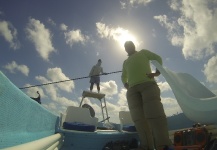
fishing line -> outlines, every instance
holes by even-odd
[[[47,85],[60,83],[70,81],[74,80],[72,81],[86,78],[90,78],[90,76],[85,76],[87,77],[82,77],[70,79],[59,81],[46,83],[44,84],[33,85],[20,88],[18,89],[23,89],[35,87]],[[122,72],[123,71],[114,71],[116,72],[105,73],[97,76],[99,76],[111,74]]]

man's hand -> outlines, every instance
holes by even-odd
[[[151,79],[155,77],[155,76],[159,76],[160,74],[160,73],[157,69],[155,73],[147,73],[146,75]]]
[[[127,90],[129,87],[128,83],[125,83],[124,86]]]
[[[147,73],[147,75],[146,73],[147,77],[151,79],[155,77],[155,73]]]

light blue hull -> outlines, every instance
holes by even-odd
[[[18,145],[36,140],[49,136],[53,135],[55,134],[56,126],[59,120],[59,117],[53,114],[36,102],[30,98],[13,84],[1,71],[0,73],[0,149],[13,146]]]
[[[63,132],[65,137],[63,147],[62,146],[61,150],[102,150],[105,145],[109,142],[114,141],[112,142],[122,141],[126,141],[131,142],[133,138],[138,140],[138,136],[137,133],[124,133],[117,131],[103,131],[97,132],[97,131],[95,132],[86,133],[84,132]]]
[[[60,130],[59,124],[60,118],[47,110],[39,104],[30,98],[13,84],[1,71],[0,74],[0,119],[1,117],[0,126],[0,149],[11,148],[17,150],[17,146],[29,143],[28,147],[32,147],[32,148],[37,149],[37,147],[47,147],[46,142],[40,142],[45,144],[45,146],[42,146],[33,142],[50,136],[51,138],[47,141],[52,141],[52,136],[56,133],[62,133],[63,138],[54,139],[50,146],[55,145],[55,143],[59,141],[61,143],[61,139],[64,139],[63,144],[61,148],[63,150],[101,150],[108,142],[123,141],[130,141],[134,138],[138,139],[137,133],[125,133],[117,131],[105,131],[85,132],[65,130]],[[26,145],[22,147],[27,147]]]

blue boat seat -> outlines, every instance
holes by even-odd
[[[125,131],[132,132],[136,132],[136,127],[133,125],[123,125],[122,130]]]
[[[65,129],[72,130],[83,131],[94,132],[95,130],[95,126],[93,125],[91,125],[79,122],[64,122],[63,125],[64,130]]]

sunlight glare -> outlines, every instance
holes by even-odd
[[[117,32],[116,35],[114,38],[123,49],[124,47],[124,43],[127,41],[133,41],[136,46],[138,43],[136,37],[130,33],[129,32],[128,30],[125,30],[121,28],[119,28],[118,30],[118,34]]]

